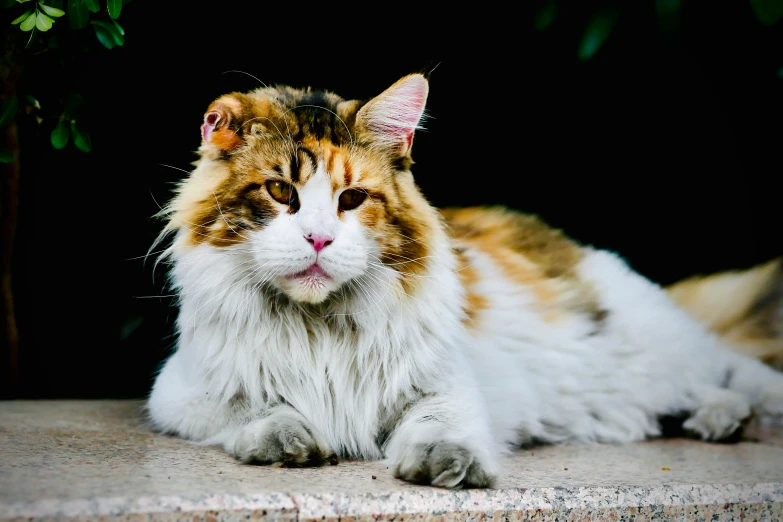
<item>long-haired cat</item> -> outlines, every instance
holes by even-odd
[[[157,377],[146,407],[156,429],[222,448],[244,462],[316,465],[332,458],[387,459],[396,478],[444,487],[488,487],[499,473],[499,456],[512,448],[533,443],[628,442],[661,435],[660,417],[684,415],[684,430],[708,441],[731,437],[753,410],[768,418],[783,415],[783,374],[736,350],[672,300],[665,290],[633,271],[616,254],[580,245],[536,218],[500,208],[434,209],[416,186],[412,172],[412,140],[422,121],[430,83],[424,75],[411,73],[368,101],[346,100],[330,92],[281,86],[225,95],[213,102],[204,116],[199,162],[165,210],[168,222],[163,233],[175,236],[165,255],[171,264],[171,284],[179,295],[178,344]]]

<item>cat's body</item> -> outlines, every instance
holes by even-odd
[[[498,209],[435,210],[416,189],[410,170],[410,146],[424,109],[428,86],[423,76],[411,74],[368,103],[344,101],[330,94],[268,89],[220,98],[205,116],[200,163],[170,207],[168,231],[178,234],[168,253],[173,263],[172,281],[180,296],[179,345],[158,376],[147,407],[156,428],[208,444],[218,444],[244,461],[314,463],[336,454],[345,458],[388,459],[397,477],[442,486],[488,486],[498,471],[497,456],[506,449],[537,442],[626,442],[660,435],[659,418],[686,414],[685,429],[713,441],[731,436],[754,409],[767,416],[783,414],[783,376],[754,359],[737,353],[672,301],[665,291],[632,271],[615,255],[577,244],[534,218]]]

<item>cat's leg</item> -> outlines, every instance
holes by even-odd
[[[397,425],[384,449],[388,461],[393,467],[393,473],[395,477],[414,483],[450,488],[491,487],[497,475],[494,444],[489,432],[488,423],[478,408],[478,404],[471,404],[471,398],[448,394],[426,396],[407,409]]]
[[[201,442],[225,429],[238,426],[248,421],[239,409],[214,394],[210,396],[208,388],[197,376],[196,372],[188,371],[189,365],[182,353],[177,352],[168,359],[157,376],[145,406],[147,415],[152,428],[156,431],[173,434],[192,441]]]
[[[202,444],[220,446],[243,462],[274,463],[279,462],[296,465],[317,465],[333,458],[334,453],[325,438],[299,413],[288,405],[279,405],[266,409],[254,408],[240,395],[223,399],[215,394],[210,395],[204,382],[187,371],[188,364],[180,354],[174,354],[166,363],[156,380],[147,404],[147,411],[153,427],[159,431],[175,434]]]

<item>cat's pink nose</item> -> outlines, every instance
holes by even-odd
[[[329,236],[325,235],[309,234],[304,238],[312,245],[316,252],[320,252],[324,248],[329,245],[333,242],[333,238]]]

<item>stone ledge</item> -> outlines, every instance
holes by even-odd
[[[783,431],[757,428],[750,440],[729,446],[682,440],[655,441],[624,445],[550,447],[518,452],[507,458],[497,489],[454,491],[409,485],[393,478],[382,462],[347,462],[315,469],[280,469],[240,464],[217,448],[206,448],[149,432],[141,422],[139,401],[15,401],[0,403],[0,522],[79,520],[83,521],[190,520],[208,522],[243,520],[394,520],[398,521],[527,520],[783,520]]]

